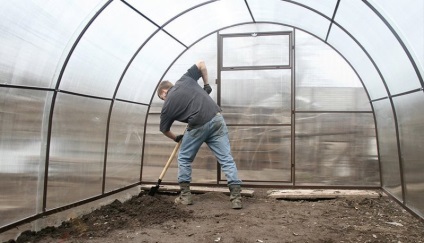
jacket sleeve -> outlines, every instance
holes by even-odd
[[[186,75],[197,81],[201,76],[202,76],[200,71],[196,65],[194,63],[194,65],[190,67],[187,71],[188,72],[184,75]]]

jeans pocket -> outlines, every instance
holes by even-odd
[[[226,125],[223,119],[216,119],[215,121],[214,119],[213,127],[214,133],[215,135],[220,137],[226,135],[228,133]]]

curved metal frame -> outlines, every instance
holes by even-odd
[[[216,2],[218,0],[212,0],[192,7],[180,13],[169,20],[164,25],[160,26],[155,23],[125,1],[120,1],[159,28],[136,50],[123,71],[117,84],[112,98],[107,98],[88,96],[70,92],[59,89],[62,78],[68,63],[73,53],[79,42],[87,30],[95,20],[109,5],[114,0],[108,0],[95,14],[83,29],[74,43],[65,60],[62,66],[54,89],[48,88],[39,88],[27,86],[16,85],[0,84],[0,87],[23,89],[29,89],[53,92],[48,122],[47,139],[44,178],[43,203],[42,213],[37,214],[9,225],[0,228],[0,233],[8,230],[21,224],[29,222],[51,214],[55,213],[99,199],[133,187],[139,185],[142,180],[142,172],[146,129],[146,125],[144,127],[144,132],[140,176],[140,181],[120,189],[105,193],[105,183],[108,143],[110,123],[111,116],[115,100],[132,103],[134,102],[116,98],[120,85],[128,69],[137,55],[147,42],[149,42],[156,33],[163,31],[186,48],[170,64],[161,77],[161,80],[176,61],[189,49],[205,38],[222,30],[236,26],[255,23],[263,23],[289,26],[281,23],[269,22],[260,22],[256,21],[246,0],[245,0],[246,8],[252,18],[252,22],[240,23],[224,27],[207,34],[188,46],[183,43],[165,30],[164,27],[180,16],[197,8]],[[55,105],[58,93],[64,93],[98,99],[105,99],[111,101],[108,116],[106,133],[102,191],[101,195],[90,198],[58,208],[50,210],[46,210],[50,148],[53,118]],[[416,92],[422,92],[424,89],[424,81],[412,56],[405,44],[394,29],[384,17],[366,0],[362,0],[364,4],[372,10],[377,15],[393,34],[403,49],[410,61],[421,84],[421,88],[398,94],[391,94],[386,82],[379,68],[371,56],[358,40],[350,33],[336,22],[334,20],[340,0],[338,0],[331,19],[320,12],[306,5],[287,0],[280,0],[303,7],[322,16],[330,21],[330,25],[324,42],[341,55],[352,68],[359,78],[371,103],[372,111],[375,123],[377,143],[378,149],[378,125],[375,118],[373,102],[385,99],[389,99],[393,114],[396,133],[397,149],[398,151],[402,191],[403,205],[405,208],[405,186],[403,166],[401,158],[402,153],[399,136],[399,126],[393,99],[395,97],[405,95]],[[360,47],[372,63],[382,81],[388,96],[371,100],[367,89],[358,73],[347,59],[331,45],[326,43],[333,24],[337,25],[340,28]],[[152,94],[149,104],[136,104],[148,106],[144,124],[147,124],[150,108],[155,94]],[[319,39],[315,34],[304,31]],[[303,30],[294,26],[290,26],[296,29]],[[380,162],[380,156],[378,152],[379,160]],[[380,179],[382,186],[383,181]]]

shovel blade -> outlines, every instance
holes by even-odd
[[[157,191],[159,190],[159,186],[160,186],[162,180],[160,179],[159,179],[156,185],[156,186],[151,187],[150,192],[149,190],[149,195],[152,196],[154,196]]]
[[[148,194],[150,196],[154,196],[157,191],[158,191],[159,187],[159,185],[155,186],[151,187],[151,188]]]

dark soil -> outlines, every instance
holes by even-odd
[[[248,242],[392,242],[401,243],[412,242],[416,243],[424,242],[424,222],[416,218],[387,196],[372,199],[364,197],[359,197],[351,199],[343,198],[328,200],[280,200],[268,198],[265,189],[255,189],[254,197],[243,197],[243,209],[237,210],[231,209],[228,195],[217,192],[194,195],[194,205],[187,206],[179,205],[174,205],[173,201],[176,195],[158,193],[153,197],[144,192],[123,203],[117,200],[86,215],[64,222],[58,227],[48,227],[38,232],[27,231],[22,233],[17,239],[8,242],[84,242],[101,243],[124,242],[170,242],[174,243],[183,242],[237,242],[241,243]]]

